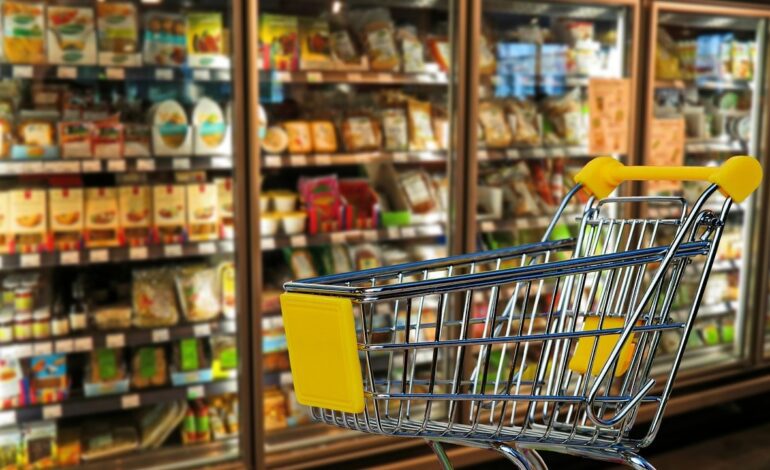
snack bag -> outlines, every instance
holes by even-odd
[[[3,40],[5,59],[12,63],[44,64],[46,60],[44,30],[45,26],[45,4],[39,3],[4,2],[2,6]]]
[[[183,66],[186,62],[186,23],[184,17],[180,14],[149,12],[144,15],[144,40],[143,57],[145,64],[151,64],[163,66]]]
[[[134,326],[144,328],[170,326],[178,323],[178,316],[174,286],[173,275],[170,270],[159,268],[142,270],[133,270],[132,294],[134,317],[133,322]]]
[[[188,321],[195,322],[212,320],[221,314],[220,293],[220,287],[217,282],[218,274],[216,269],[197,266],[190,266],[177,269],[175,276],[175,283],[183,313]]]

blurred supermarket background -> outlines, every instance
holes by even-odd
[[[295,397],[278,298],[286,281],[539,241],[575,173],[593,156],[608,155],[631,165],[714,165],[739,153],[770,162],[768,47],[770,8],[767,2],[618,0],[241,0],[7,1],[0,2],[0,289],[0,469],[78,466],[85,468],[426,468],[437,465],[424,442],[359,434],[314,423]],[[762,399],[770,390],[769,258],[768,192],[764,186],[755,196],[733,208],[680,371],[659,442],[649,449],[652,462],[669,469],[714,449],[736,449],[751,456],[757,436],[767,436]],[[697,196],[699,183],[629,185],[626,193]],[[451,447],[448,454],[457,466],[503,465],[487,450]],[[554,237],[574,236],[583,193],[555,228]],[[683,320],[696,281],[685,279],[671,315]],[[662,336],[657,361],[669,362],[680,337],[673,330]],[[549,455],[554,468],[588,468],[589,462]],[[728,445],[699,444],[714,436],[743,432]],[[429,354],[413,359],[418,375],[431,373]],[[384,314],[375,327],[385,332],[395,327]],[[423,322],[436,317],[436,305],[425,305]],[[639,421],[652,418],[642,407]],[[480,302],[473,315],[486,315]]]

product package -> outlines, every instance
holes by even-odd
[[[234,213],[233,190],[233,182],[232,178],[215,178],[214,182],[217,188],[218,211],[220,232],[220,237],[226,239],[232,239],[234,236]]]
[[[98,37],[98,61],[100,65],[113,66],[137,66],[141,64],[141,57],[139,53],[138,43],[139,39],[137,13],[134,4],[126,2],[99,2],[96,6]]]
[[[135,327],[148,328],[171,326],[178,322],[177,302],[175,293],[173,272],[167,269],[157,268],[159,269],[134,270],[132,274],[133,279],[132,286],[133,311],[134,315],[133,323]]]
[[[401,53],[403,60],[403,71],[407,73],[417,73],[425,71],[424,53],[423,46],[416,32],[416,28],[412,27],[401,27],[398,31],[398,37],[400,45]]]
[[[156,386],[162,386],[166,384],[168,379],[168,369],[165,352],[163,348],[159,346],[148,346],[139,348],[133,351],[131,363],[131,388],[139,389]]]
[[[368,58],[361,53],[356,45],[350,32],[345,28],[335,30],[330,33],[330,45],[335,69],[346,70],[368,70]]]
[[[82,460],[87,463],[93,460],[106,458],[123,454],[130,453],[138,448],[138,438],[136,429],[133,425],[120,422],[112,422],[96,421],[94,422],[88,422],[84,427],[84,450],[82,454]]]
[[[294,16],[267,14],[262,14],[260,18],[259,39],[261,56],[260,64],[262,69],[268,69],[292,71],[298,69],[299,53],[299,31],[298,18]]]
[[[82,188],[51,188],[48,192],[49,222],[54,249],[59,251],[80,250],[84,226],[84,193]]]
[[[376,120],[365,114],[358,113],[344,119],[342,127],[342,135],[346,150],[350,152],[354,152],[379,149],[381,144],[381,132],[378,124]]]
[[[333,153],[337,152],[338,148],[336,133],[334,126],[331,121],[319,121],[310,121],[310,128],[313,146],[314,151],[318,153]]]
[[[96,349],[90,353],[83,384],[84,388],[84,394],[88,397],[122,393],[126,393],[129,388],[129,383],[122,349],[113,349],[105,348],[103,349]]]
[[[69,390],[69,381],[67,373],[67,356],[64,354],[48,354],[50,355],[35,356],[30,359],[30,369],[31,373],[30,382],[30,404],[46,404],[59,402],[67,398]]]
[[[181,424],[188,409],[187,401],[180,400],[169,403],[161,403],[149,408],[145,408],[140,411],[138,415],[140,438],[139,448],[143,449],[153,449],[161,447],[175,429]]]
[[[486,101],[479,104],[479,119],[484,129],[485,141],[488,148],[497,148],[506,147],[510,145],[512,141],[512,134],[506,122],[505,115],[501,106],[495,102],[490,101]]]
[[[417,214],[423,214],[435,211],[438,206],[432,182],[429,176],[421,169],[398,174],[398,184],[405,197],[411,212]]]
[[[212,373],[209,359],[206,355],[203,340],[199,338],[186,338],[174,343],[173,350],[173,363],[171,371],[171,378],[174,386],[179,386],[192,383],[209,382],[212,380]]]
[[[409,141],[408,122],[406,112],[403,108],[389,108],[383,110],[381,115],[382,125],[382,130],[384,137],[384,146],[387,151],[404,151],[408,149]]]
[[[331,47],[329,33],[329,25],[326,20],[318,18],[303,17],[299,19],[300,63],[300,69],[305,70],[313,70],[326,69],[332,67]]]
[[[234,336],[224,335],[214,335],[209,338],[212,354],[212,363],[213,379],[234,378],[237,373],[238,367],[238,360],[236,340]]]
[[[54,64],[79,65],[92,65],[97,63],[97,44],[95,26],[94,12],[93,8],[49,5],[47,9],[47,36],[48,62]]]
[[[17,140],[11,147],[11,159],[45,159],[58,158],[59,154],[59,148],[56,144],[55,133],[55,118],[59,115],[55,112],[47,111],[34,111],[30,112],[23,112],[21,121],[17,127]]]
[[[191,184],[186,186],[188,231],[188,240],[193,241],[218,240],[219,236],[218,195],[218,190],[216,184],[212,183],[200,183],[196,184]]]
[[[100,330],[106,330],[125,329],[131,327],[132,317],[132,311],[131,306],[121,303],[116,304],[105,305],[93,308],[92,313],[93,324]]]
[[[183,314],[188,321],[195,322],[213,320],[221,314],[220,294],[220,286],[218,282],[218,273],[216,269],[203,266],[188,266],[178,268],[175,275],[175,283]]]
[[[187,27],[187,41],[189,65],[195,67],[214,67],[218,68],[229,66],[229,61],[226,55],[225,46],[223,39],[224,32],[221,13],[215,12],[202,12],[196,11],[186,13]]]
[[[192,113],[192,121],[195,131],[194,154],[199,155],[228,154],[232,151],[229,141],[229,128],[225,121],[224,114],[221,107],[216,102],[211,99],[203,96],[196,104]]]
[[[380,71],[397,71],[400,67],[401,61],[396,43],[395,29],[388,10],[384,8],[376,8],[369,10],[364,10],[353,16],[363,39],[371,70]]]
[[[57,437],[57,429],[55,421],[36,421],[23,424],[22,430],[23,441],[22,446],[22,452],[25,457],[26,468],[37,469],[56,467],[58,460]]]
[[[92,156],[92,140],[93,130],[92,123],[84,121],[67,121],[59,123],[59,138],[62,157],[67,158],[87,158]]]
[[[39,3],[5,2],[2,5],[3,43],[5,60],[12,63],[41,64],[46,63],[45,24],[45,4]]]
[[[407,106],[410,137],[410,150],[421,151],[438,149],[438,144],[435,138],[431,121],[431,107],[430,103],[410,99]]]
[[[11,212],[9,203],[10,195],[9,191],[0,191],[0,253],[7,253],[12,250],[11,241],[12,238],[11,233]]]
[[[231,319],[235,318],[236,310],[236,295],[235,272],[235,265],[231,262],[225,261],[219,264],[218,270],[221,296],[220,302],[221,303],[223,315],[226,318]]]
[[[118,198],[116,188],[87,188],[85,194],[85,212],[86,216],[85,227],[85,246],[91,248],[118,246],[120,243],[118,217]]]
[[[164,185],[153,187],[153,224],[154,235],[156,242],[171,244],[183,242],[187,232],[186,189],[185,185]]]
[[[93,123],[94,136],[92,142],[93,157],[109,159],[123,157],[124,131],[123,125],[116,119],[112,118],[107,120],[97,121]]]
[[[186,25],[185,18],[180,14],[153,12],[147,12],[144,16],[144,32],[143,55],[144,63],[162,66],[181,66],[185,64],[187,51],[186,44]]]
[[[120,237],[122,242],[129,246],[145,246],[149,241],[151,218],[151,197],[149,187],[145,186],[131,185],[133,186],[122,186],[118,188]]]
[[[363,244],[361,245],[354,245],[349,247],[350,257],[352,260],[354,270],[359,271],[369,269],[377,268],[381,266],[380,255],[379,249],[374,244]]]
[[[123,128],[124,141],[123,144],[123,153],[124,157],[148,157],[152,156],[151,151],[151,143],[152,135],[150,126],[145,124],[129,123],[124,123]]]
[[[310,233],[327,232],[340,230],[342,203],[340,196],[339,185],[336,176],[322,176],[314,178],[301,177],[299,183],[299,191],[308,215],[308,225]]]
[[[22,460],[22,435],[20,430],[16,425],[4,427],[0,430],[0,467],[4,470],[12,470],[17,469],[19,464]]]
[[[38,252],[49,246],[47,216],[47,199],[45,190],[35,189],[19,189],[10,191],[9,200],[11,219],[10,225],[12,250],[22,253]]]
[[[360,179],[341,179],[339,182],[339,190],[345,201],[344,208],[343,223],[346,229],[350,230],[355,229],[369,229],[376,228],[379,214],[379,202],[378,197],[370,185],[367,179],[362,178]]]
[[[270,126],[266,131],[265,137],[261,141],[261,146],[264,151],[269,154],[279,154],[285,152],[289,145],[289,137],[287,132],[280,126]]]
[[[307,121],[288,121],[283,124],[289,138],[288,149],[291,154],[302,154],[312,152],[312,138],[309,125]]]
[[[176,100],[165,100],[154,105],[149,112],[152,129],[152,136],[153,152],[155,156],[169,156],[188,155],[192,153],[192,133],[185,110]]]

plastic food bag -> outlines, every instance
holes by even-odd
[[[164,350],[162,347],[155,346],[138,348],[133,353],[131,363],[131,386],[134,388],[146,388],[152,386],[161,386],[167,384],[168,374],[168,367]]]
[[[158,269],[134,270],[133,275],[132,295],[134,316],[133,323],[135,327],[153,327],[170,326],[178,323],[178,314],[172,272],[166,269],[160,268]]]
[[[182,309],[186,319],[193,322],[212,320],[220,314],[221,310],[219,287],[217,281],[217,270],[213,268],[207,268],[199,266],[191,266],[178,269],[175,276],[175,282]]]

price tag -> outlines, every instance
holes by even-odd
[[[167,68],[159,68],[155,70],[155,76],[156,80],[163,80],[167,81],[169,80],[173,80],[174,76],[174,74],[173,69]]]
[[[106,336],[106,346],[109,348],[121,348],[125,346],[125,334],[111,334]]]
[[[265,166],[268,167],[281,167],[281,160],[280,156],[271,155],[265,157]]]
[[[57,78],[62,79],[77,79],[77,67],[59,66],[57,69]]]
[[[282,82],[288,82],[292,81],[290,72],[280,71],[279,72],[275,72],[274,77],[275,77],[275,81]]]
[[[293,247],[306,247],[307,245],[307,237],[304,235],[295,235],[290,238],[290,245]]]
[[[136,167],[137,171],[155,171],[155,161],[151,159],[137,159],[136,162]]]
[[[347,238],[347,234],[344,232],[335,232],[330,234],[331,243],[334,244],[343,244],[345,243]]]
[[[415,238],[417,235],[416,229],[413,227],[403,227],[401,231],[401,236],[404,238]]]
[[[215,71],[215,80],[229,82],[233,79],[231,79],[231,74],[230,70],[226,69],[225,70],[221,70]]]
[[[57,353],[71,353],[74,349],[74,343],[72,339],[64,339],[58,340],[55,344],[55,348]]]
[[[101,172],[101,162],[97,160],[88,160],[82,162],[82,171],[86,173]]]
[[[276,243],[274,238],[270,237],[265,237],[261,239],[261,250],[272,250],[276,248]]]
[[[109,80],[125,80],[125,69],[118,67],[108,67],[105,71],[106,78]]]
[[[63,161],[59,162],[47,162],[43,163],[43,172],[51,174],[76,173],[80,172],[80,166],[79,162],[75,161]]]
[[[148,248],[145,246],[139,246],[137,247],[131,247],[129,250],[129,259],[134,260],[143,260],[148,258]]]
[[[106,249],[97,249],[89,251],[89,261],[93,263],[103,263],[109,261],[109,251]]]
[[[391,227],[387,228],[387,238],[390,239],[396,239],[400,237],[400,232],[398,227]]]
[[[480,160],[485,160],[489,159],[489,155],[487,151],[485,150],[478,150],[477,153],[477,158]]]
[[[152,331],[152,341],[156,343],[161,342],[165,342],[169,340],[170,336],[169,330],[165,328],[157,329]]]
[[[224,253],[233,253],[235,249],[233,240],[221,240],[219,246],[220,246],[219,250]]]
[[[366,241],[376,241],[379,239],[379,235],[377,230],[367,230],[363,231],[363,239]]]
[[[140,398],[138,394],[131,394],[129,395],[125,395],[121,397],[121,407],[124,409],[137,408],[140,404]]]
[[[361,73],[348,73],[347,76],[347,80],[351,82],[359,82],[363,80],[363,77]]]
[[[199,337],[211,336],[211,328],[210,324],[198,324],[193,327],[193,332],[194,336]]]
[[[65,251],[60,253],[60,265],[71,265],[80,263],[80,252],[76,251]]]
[[[323,82],[323,74],[320,72],[308,72],[306,75],[307,82],[312,83],[318,83]]]
[[[44,342],[42,343],[37,343],[33,345],[33,351],[34,355],[47,355],[53,353],[53,343],[49,342]]]
[[[119,160],[107,160],[107,170],[110,172],[122,172],[126,171],[126,161],[121,159]]]
[[[59,419],[62,415],[62,408],[60,404],[56,404],[52,405],[47,405],[42,408],[42,415],[44,420],[55,419]]]
[[[408,154],[404,152],[396,152],[391,156],[393,156],[393,160],[396,162],[407,162],[408,160]]]
[[[210,70],[206,69],[197,69],[193,70],[193,79],[195,80],[206,81],[210,81],[211,79],[211,74]]]
[[[195,385],[187,387],[187,399],[192,400],[202,398],[205,396],[205,390],[203,385]]]
[[[164,245],[164,257],[178,257],[183,255],[183,250],[181,245],[177,244],[170,245]]]
[[[490,221],[485,221],[481,223],[481,231],[484,232],[490,232],[495,231],[495,226],[494,222]]]
[[[546,152],[545,149],[541,148],[533,148],[532,151],[532,156],[538,158],[542,158],[546,156]]]
[[[172,168],[175,170],[189,170],[191,166],[191,163],[189,158],[175,158],[172,162]]]
[[[434,81],[434,76],[429,74],[418,74],[416,77],[417,81],[420,82],[426,83],[430,83]]]
[[[506,151],[506,156],[509,158],[519,158],[520,155],[518,149],[509,149],[507,150]]]
[[[33,67],[26,65],[16,65],[18,66],[13,66],[12,73],[13,78],[21,78],[26,79],[33,78]]]
[[[213,242],[205,242],[203,243],[199,243],[198,246],[198,253],[201,254],[207,254],[205,255],[215,254],[217,250],[216,244]]]
[[[315,164],[319,166],[325,166],[330,165],[332,164],[332,160],[331,155],[325,154],[317,154],[315,157]]]
[[[308,160],[306,156],[302,155],[292,155],[289,157],[290,165],[293,166],[307,166],[308,162]]]
[[[214,168],[218,168],[227,169],[232,168],[232,158],[228,157],[212,157],[211,160],[211,166]]]
[[[10,425],[16,423],[16,412],[12,410],[0,412],[0,427]]]
[[[293,384],[293,378],[290,372],[283,372],[285,373],[281,373],[279,377],[279,381],[281,386],[288,386]]]
[[[25,358],[33,356],[33,349],[31,344],[20,344],[15,346],[15,354],[17,358]]]
[[[22,254],[20,258],[20,263],[21,267],[39,267],[41,263],[41,256],[37,252],[32,254]]]
[[[74,340],[74,351],[89,351],[93,350],[93,337],[81,337],[83,338],[78,338]]]
[[[378,73],[377,75],[377,79],[379,82],[386,83],[391,83],[395,80],[393,74],[389,73]]]

